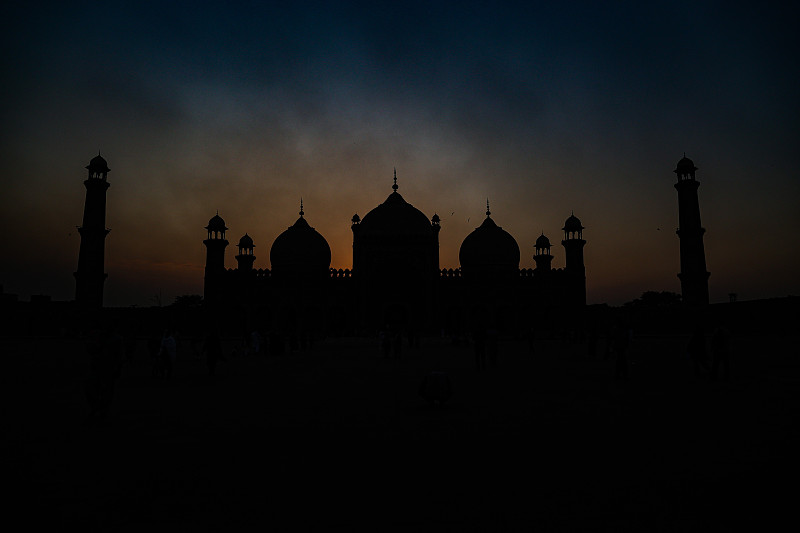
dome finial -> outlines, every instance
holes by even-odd
[[[397,181],[396,170],[396,166],[394,169],[394,183],[392,187],[392,189],[396,192],[398,188]]]
[[[487,197],[486,204],[487,208],[486,213],[487,218],[491,213],[489,207],[489,200]]]
[[[300,210],[299,214],[302,218],[304,216],[303,201],[303,200],[301,196],[300,203]]]

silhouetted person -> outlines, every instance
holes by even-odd
[[[408,340],[409,349],[413,349],[418,350],[420,349],[420,336],[414,327],[409,327],[406,332]]]
[[[203,349],[206,355],[207,364],[209,371],[209,375],[214,376],[216,372],[216,368],[218,360],[224,360],[224,357],[219,336],[215,331],[210,331],[207,335],[204,342]]]
[[[250,335],[250,348],[251,348],[250,352],[254,355],[261,355],[261,347],[262,341],[260,333],[256,330],[253,330]]]
[[[277,331],[272,330],[274,331],[271,333],[269,341],[270,353],[274,355],[280,355],[284,354],[285,350],[285,343],[283,335]]]
[[[474,347],[476,362],[476,367],[478,371],[482,371],[486,369],[486,346],[487,342],[486,335],[486,331],[482,326],[477,326],[473,332]]]
[[[123,360],[123,340],[115,328],[111,331],[106,327],[92,329],[87,340],[87,351],[90,357],[90,371],[85,386],[85,391],[90,410],[89,415],[89,422],[93,424],[104,422],[107,418],[108,410],[113,399],[116,381],[119,377]]]
[[[137,340],[132,331],[129,329],[124,337],[124,361],[132,361],[136,350],[137,344]]]
[[[150,356],[152,368],[152,376],[165,377],[165,367],[161,353],[161,337],[156,334],[148,339],[147,344],[148,352]]]
[[[527,331],[527,337],[529,352],[531,354],[533,354],[535,350],[535,328],[532,324]]]
[[[381,350],[384,358],[388,358],[390,356],[391,346],[391,339],[390,335],[388,328],[383,330],[379,333],[379,337]]]
[[[159,355],[164,365],[164,376],[167,380],[172,377],[174,373],[174,369],[176,361],[177,345],[176,341],[171,330],[167,329],[164,333],[161,342]]]
[[[402,332],[399,328],[397,331],[393,332],[392,346],[394,355],[397,359],[401,356],[402,346]]]
[[[628,379],[629,362],[627,353],[632,335],[632,331],[624,321],[620,321],[615,326],[612,332],[611,347],[616,357],[615,364],[615,379],[620,379],[624,380]]]
[[[440,371],[433,371],[424,377],[419,390],[420,395],[433,407],[438,407],[443,405],[452,395],[452,390],[449,376],[446,372]]]
[[[596,321],[592,320],[588,326],[587,337],[587,355],[590,359],[594,359],[597,354],[598,334],[598,330]]]
[[[722,379],[729,382],[730,376],[730,345],[729,340],[730,334],[728,330],[722,326],[718,326],[712,334],[711,343],[712,363],[711,376],[714,381],[719,377],[720,366],[722,371]]]
[[[489,360],[493,366],[497,366],[498,362],[498,351],[499,335],[498,330],[494,327],[492,327],[487,330],[486,335],[486,350]]]
[[[613,327],[610,331],[605,329],[605,335],[606,343],[605,350],[603,358],[604,361],[609,359],[613,353],[614,335],[615,331]]]
[[[200,361],[202,356],[201,351],[202,353],[202,345],[199,343],[201,342],[199,338],[193,335],[190,342],[190,346],[192,355],[194,361]]]
[[[273,350],[272,344],[273,342],[273,337],[268,329],[261,335],[262,345],[262,353],[265,355],[271,355]]]
[[[695,329],[693,334],[687,346],[686,350],[693,365],[694,372],[697,377],[703,377],[707,376],[709,370],[705,339],[704,328],[699,324]]]

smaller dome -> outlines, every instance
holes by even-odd
[[[465,238],[461,245],[459,252],[459,259],[462,270],[469,272],[494,272],[501,271],[516,272],[519,267],[520,255],[519,247],[515,239],[507,232],[497,225],[488,215],[483,223]]]
[[[89,165],[85,167],[88,170],[99,173],[106,173],[110,171],[104,158],[98,154],[90,161]]]
[[[685,174],[693,172],[697,170],[697,168],[694,164],[692,160],[688,158],[684,156],[677,164],[676,168],[673,172],[680,174]]]
[[[331,256],[331,250],[325,238],[309,225],[302,215],[294,224],[276,238],[270,250],[270,257],[273,273],[284,274],[296,274],[313,272],[325,276],[329,271]]]
[[[213,231],[222,232],[226,231],[228,229],[225,225],[225,221],[217,214],[210,219],[208,225],[205,229],[209,231]]]
[[[440,217],[435,213],[432,218],[431,220],[433,224],[439,224],[440,222]]]
[[[575,232],[582,231],[583,227],[580,220],[572,214],[565,222],[565,224],[562,230],[568,232]]]
[[[537,239],[535,244],[535,248],[540,248],[538,249],[546,248],[550,248],[551,244],[548,238],[542,233]]]
[[[351,220],[352,224],[356,224],[360,223],[360,217],[357,215],[359,214],[354,214]]]
[[[244,236],[242,236],[238,244],[239,249],[240,248],[254,248],[254,243],[252,238],[246,233]]]

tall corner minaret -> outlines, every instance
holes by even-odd
[[[698,195],[699,182],[695,178],[696,167],[693,162],[684,155],[674,171],[677,176],[677,182],[674,186],[678,192],[679,220],[679,227],[676,232],[680,241],[680,264],[681,270],[678,276],[681,282],[682,299],[685,304],[692,305],[707,305],[709,301],[708,280],[710,274],[707,270],[704,250],[703,237],[705,230],[701,225]]]
[[[566,221],[562,229],[564,232],[564,240],[561,241],[565,249],[565,271],[570,283],[569,294],[570,304],[580,306],[586,306],[586,280],[583,249],[586,243],[582,236],[583,227],[580,220],[572,213]]]
[[[208,233],[208,237],[203,242],[207,249],[207,253],[204,280],[204,297],[205,301],[211,304],[215,304],[220,303],[224,295],[225,255],[225,249],[229,243],[224,236],[227,229],[224,220],[217,214],[210,219],[208,224],[205,228]]]
[[[86,193],[82,227],[77,228],[81,238],[77,271],[73,274],[76,280],[76,292],[75,301],[79,306],[99,308],[103,306],[103,294],[104,282],[108,275],[104,271],[104,245],[105,239],[110,230],[105,227],[106,203],[106,192],[110,185],[107,180],[107,175],[110,170],[105,159],[98,154],[85,168],[88,170],[88,177],[84,182]]]

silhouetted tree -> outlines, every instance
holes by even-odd
[[[174,303],[173,301],[172,307],[183,309],[191,309],[200,307],[204,298],[200,295],[194,294],[188,294],[186,295],[181,295],[176,297]]]
[[[681,295],[670,291],[645,291],[640,297],[624,304],[627,307],[654,307],[656,308],[671,307],[679,305],[681,301]]]

